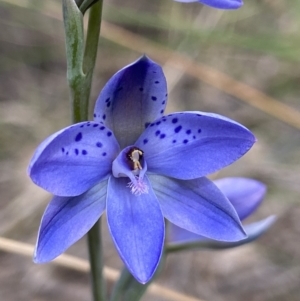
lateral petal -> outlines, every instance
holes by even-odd
[[[183,112],[168,115],[161,118],[150,124],[150,125],[139,138],[135,144],[139,148],[144,151],[144,157],[148,167],[148,171],[154,173],[185,180],[198,178],[214,172],[234,162],[247,152],[251,147],[255,141],[254,135],[245,127],[223,116],[210,113],[196,112]]]
[[[112,132],[102,124],[94,122],[82,122],[68,127],[54,134],[45,140],[37,149],[31,160],[28,170],[29,175],[34,183],[55,195],[62,196],[76,196],[83,193],[108,176],[111,170],[112,163],[119,151],[119,146]]]

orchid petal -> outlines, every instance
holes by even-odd
[[[84,194],[74,197],[61,197],[55,196],[48,205],[43,215],[40,227],[34,255],[34,261],[37,263],[44,263],[52,260],[61,254],[90,230],[105,210],[106,202],[107,181],[103,181],[95,186]]]
[[[255,142],[255,138],[251,132],[243,126],[225,117],[211,113],[195,112],[184,112],[171,114],[163,117],[150,124],[150,125],[139,138],[135,144],[139,148],[144,151],[144,157],[148,167],[148,171],[155,173],[180,179],[191,179],[198,178],[216,171],[234,162],[247,152]]]
[[[107,209],[107,216],[109,229],[116,247],[121,257],[128,269],[139,282],[145,283],[151,279],[158,265],[162,252],[164,237],[164,221],[159,204],[149,183],[146,177],[144,179],[149,186],[149,194],[133,195],[127,186],[128,178],[118,178],[110,177],[108,186]]]
[[[237,241],[245,238],[246,236],[237,214],[229,201],[211,181],[204,177],[193,180],[185,181],[173,179],[162,176],[150,175],[149,178],[152,184],[153,189],[159,201],[164,217],[176,225],[187,230],[212,239],[226,241]]]
[[[64,196],[75,196],[83,193],[108,176],[111,170],[111,165],[119,150],[118,144],[114,136],[111,131],[101,124],[94,122],[83,122],[68,127],[47,138],[37,149],[31,161],[28,172],[34,183],[49,191],[55,195]]]
[[[229,200],[234,207],[238,214],[240,219],[243,220],[254,212],[258,207],[261,203],[265,195],[267,190],[266,185],[259,181],[253,179],[243,178],[236,178],[227,178],[219,179],[214,181],[215,185],[220,189]]]
[[[134,143],[147,126],[151,122],[163,115],[167,100],[167,90],[166,81],[161,67],[153,61],[144,56],[132,64],[122,69],[113,76],[104,87],[97,100],[94,112],[94,119],[99,122],[104,122],[108,127],[112,129],[122,149],[123,148]]]
[[[176,0],[174,1],[187,3],[194,2],[198,2],[214,8],[223,9],[236,9],[242,6],[243,4],[244,3],[240,0]]]
[[[174,224],[170,224],[168,230],[168,241],[169,243],[166,248],[166,252],[173,252],[192,249],[201,249],[205,248],[212,249],[222,249],[231,248],[243,245],[251,242],[255,240],[265,233],[274,223],[277,219],[276,216],[270,216],[262,220],[244,226],[245,231],[248,236],[246,239],[235,242],[224,242],[207,239],[203,236],[199,236],[195,234],[178,227]]]

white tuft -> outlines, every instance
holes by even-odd
[[[129,187],[134,195],[138,195],[138,196],[142,194],[148,193],[149,189],[148,185],[139,177],[137,176],[135,177],[136,181],[132,181],[128,183],[127,187]]]

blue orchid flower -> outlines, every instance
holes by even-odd
[[[194,2],[198,2],[211,7],[219,9],[237,9],[243,5],[243,1],[241,0],[176,0],[174,1],[187,3]]]
[[[168,245],[168,250],[173,252],[182,250],[207,248],[216,249],[222,249],[236,247],[253,241],[258,238],[270,228],[276,220],[276,216],[272,215],[262,220],[245,225],[244,228],[247,235],[246,239],[234,242],[224,242],[212,240],[188,231],[170,223],[168,226],[168,233],[167,237]],[[214,181],[215,185],[221,190],[231,203],[237,212],[241,220],[245,219],[255,212],[260,205],[264,198],[267,190],[266,185],[257,180],[246,178],[222,178]]]
[[[36,263],[48,262],[58,256],[88,232],[106,210],[109,231],[119,254],[128,269],[139,282],[146,283],[153,276],[161,257],[165,235],[164,218],[184,229],[215,240],[228,241],[238,241],[244,239],[246,235],[234,207],[215,185],[204,176],[212,173],[232,163],[248,151],[256,140],[248,129],[234,121],[216,114],[200,112],[180,112],[164,116],[167,99],[167,87],[165,78],[161,67],[144,55],[139,60],[117,72],[108,82],[100,94],[94,109],[94,120],[72,125],[48,137],[37,149],[30,163],[28,171],[33,182],[55,195],[46,209],[41,222],[34,257]]]

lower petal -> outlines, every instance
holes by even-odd
[[[225,242],[217,241],[209,239],[205,239],[203,236],[199,236],[195,234],[178,227],[176,225],[170,224],[168,230],[168,239],[167,252],[174,252],[183,250],[208,248],[209,249],[222,249],[231,248],[243,245],[251,242],[255,240],[265,233],[274,223],[276,220],[276,216],[270,216],[262,220],[244,226],[245,231],[248,236],[246,239],[235,242]]]
[[[182,228],[195,233],[212,239],[224,241],[236,241],[247,238],[237,214],[230,202],[212,182],[206,178],[200,178],[193,180],[179,180],[168,178],[163,176],[151,175],[149,178],[156,195],[160,203],[163,214],[169,221]]]
[[[164,238],[164,221],[159,204],[147,178],[143,177],[149,187],[149,192],[141,195],[134,195],[127,186],[129,178],[117,178],[111,177],[109,180],[107,202],[107,216],[109,229],[116,247],[121,257],[128,269],[139,282],[144,283],[148,282],[153,275],[158,265],[162,253]]]
[[[52,260],[61,254],[84,235],[88,232],[100,217],[105,209],[105,205],[107,185],[107,181],[104,181],[95,186],[87,192],[77,197],[61,197],[55,196],[50,202],[43,215],[40,227],[34,255],[34,262],[39,263],[44,263]]]

